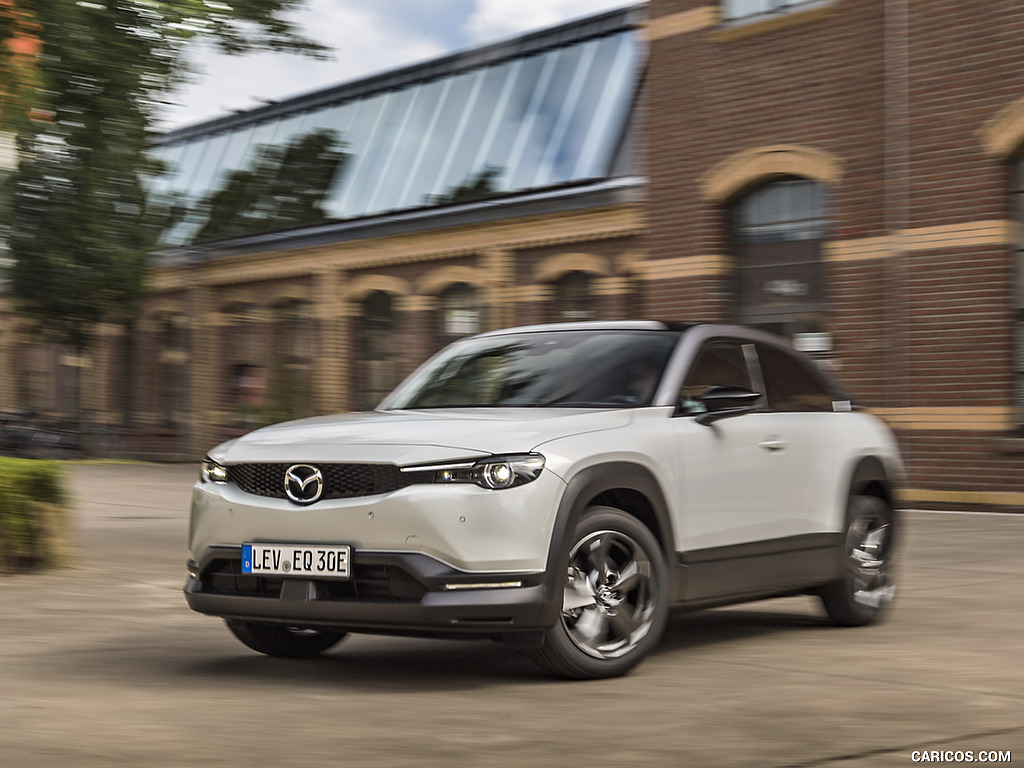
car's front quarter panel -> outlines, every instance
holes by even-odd
[[[630,424],[621,428],[595,433],[571,436],[550,441],[538,446],[537,450],[545,455],[548,469],[562,477],[568,483],[583,473],[604,467],[636,467],[649,476],[659,492],[669,519],[664,523],[672,529],[664,531],[670,542],[680,536],[683,525],[682,510],[676,494],[671,491],[679,485],[678,466],[678,453],[672,429],[672,407],[652,407],[632,411]]]
[[[897,504],[900,490],[905,484],[905,469],[895,436],[886,424],[876,417],[867,413],[857,412],[851,415],[856,426],[858,442],[849,449],[843,459],[846,475],[843,482],[835,490],[836,502],[838,510],[837,524],[840,528],[844,523],[849,496],[862,493],[870,486],[881,487],[887,496],[886,501],[891,504]]]
[[[193,492],[189,546],[197,562],[202,563],[213,547],[236,546],[249,542],[346,544],[356,552],[420,552],[460,570],[472,572],[519,572],[545,569],[554,515],[566,484],[554,473],[543,470],[537,480],[522,486],[492,491],[470,484],[413,485],[390,493],[355,498],[323,500],[308,506],[298,506],[287,500],[252,496],[229,484],[197,483]]]

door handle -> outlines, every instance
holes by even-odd
[[[771,452],[779,451],[785,449],[788,444],[785,440],[777,437],[772,437],[766,439],[758,444],[761,448]]]

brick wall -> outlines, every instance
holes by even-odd
[[[649,133],[649,234],[645,242],[655,276],[658,263],[710,254],[730,255],[727,206],[746,191],[738,187],[730,199],[709,198],[707,182],[728,159],[762,146],[793,145],[823,152],[838,161],[839,173],[823,181],[828,191],[825,285],[828,325],[834,333],[839,374],[860,401],[884,413],[895,426],[907,455],[913,497],[920,501],[1024,503],[1024,441],[1017,438],[1014,404],[1015,230],[1009,192],[1009,158],[986,147],[984,131],[999,114],[1024,96],[1024,6],[1015,0],[964,3],[953,0],[839,0],[768,18],[723,22],[713,16],[718,4],[683,0],[651,0],[649,32],[651,54],[644,104]],[[723,275],[646,285],[646,314],[731,317],[727,269]]]

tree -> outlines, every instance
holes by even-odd
[[[342,172],[350,157],[337,132],[329,129],[319,129],[294,137],[286,146],[260,146],[249,167],[230,172],[222,186],[198,204],[197,211],[206,221],[195,238],[197,242],[249,235],[257,232],[298,226],[324,220],[329,217],[323,206],[335,177]]]
[[[434,196],[426,196],[425,202],[434,205],[439,205],[468,202],[484,199],[495,195],[498,191],[496,181],[504,172],[503,168],[487,165],[480,171],[470,174],[461,184],[451,187],[443,194]]]
[[[200,36],[210,37],[225,53],[243,53],[255,50],[293,51],[322,57],[324,48],[300,36],[285,17],[304,0],[173,0],[0,0],[0,126],[17,133],[18,164],[9,181],[6,237],[14,263],[9,276],[22,313],[36,321],[42,338],[83,351],[89,346],[98,323],[109,318],[130,317],[144,286],[147,258],[172,213],[147,199],[146,184],[162,170],[149,154],[153,127],[170,93],[188,77],[187,43]],[[38,40],[38,52],[26,67],[25,46],[16,44],[27,39]]]

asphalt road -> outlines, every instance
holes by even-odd
[[[77,552],[69,569],[0,579],[0,766],[7,768],[118,766],[560,766],[841,766],[845,768],[915,765],[915,751],[1007,751],[1024,764],[1024,516],[909,513],[902,560],[903,586],[892,618],[880,627],[833,629],[812,598],[791,598],[675,618],[658,652],[626,678],[572,684],[547,678],[527,659],[498,644],[353,636],[322,658],[304,662],[272,659],[252,653],[231,637],[220,621],[190,612],[183,599],[187,507],[195,468],[182,466],[98,465],[70,469],[76,500]]]

